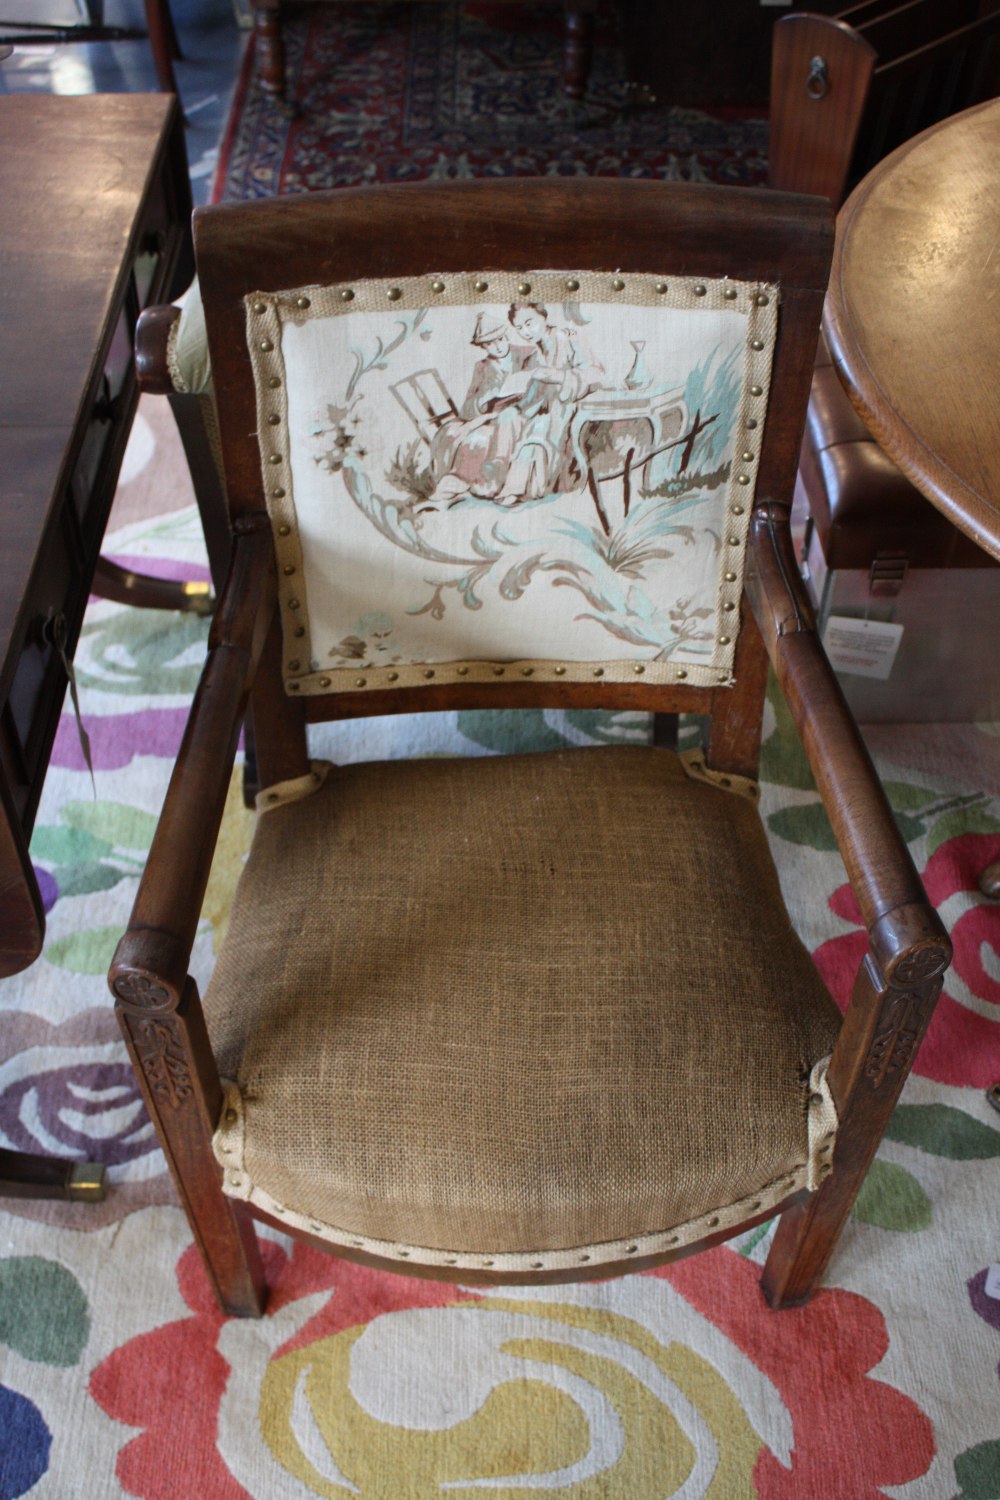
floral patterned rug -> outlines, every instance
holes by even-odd
[[[244,199],[325,188],[439,177],[565,175],[648,176],[751,185],[766,182],[767,123],[757,111],[706,111],[680,107],[632,107],[610,6],[601,10],[584,108],[568,105],[561,93],[563,9],[559,2],[520,4],[393,3],[389,0],[346,0],[335,4],[284,5],[290,110],[278,109],[256,83],[252,42],[247,51],[220,151],[212,201]]]
[[[977,871],[1000,852],[1000,744],[984,726],[882,727],[872,739],[901,827],[955,941],[956,961],[930,1033],[822,1290],[808,1308],[771,1314],[758,1292],[769,1227],[654,1273],[581,1287],[483,1292],[370,1272],[269,1234],[264,1244],[273,1296],[262,1321],[226,1320],[217,1310],[117,1037],[103,974],[130,907],[205,646],[204,622],[92,603],[76,661],[93,753],[96,797],[71,714],[64,715],[32,845],[50,915],[45,955],[26,973],[0,984],[0,1145],[105,1160],[111,1187],[101,1206],[4,1201],[0,1227],[0,1496],[231,1500],[366,1496],[366,1500],[549,1496],[563,1500],[765,1497],[769,1500],[995,1500],[1000,1491],[1000,1297],[987,1269],[1000,1255],[1000,1122],[982,1092],[1000,1073],[1000,914],[976,893]],[[762,809],[791,909],[817,963],[842,1002],[865,942],[830,831],[785,711],[772,700],[764,742]],[[336,758],[523,749],[644,738],[649,725],[635,714],[494,713],[339,726],[324,748]],[[128,523],[111,538],[114,555],[192,577],[206,576],[195,511],[188,509]],[[234,786],[194,956],[199,982],[207,978],[251,829]]]

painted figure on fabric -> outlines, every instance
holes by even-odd
[[[529,366],[533,379],[519,404],[524,420],[518,450],[510,466],[505,487],[508,494],[527,499],[578,488],[582,477],[571,452],[570,425],[578,402],[602,385],[604,372],[575,329],[551,324],[547,307],[537,303],[511,305],[507,317],[519,337],[533,347]]]
[[[479,313],[471,341],[485,356],[476,363],[466,396],[459,409],[459,420],[446,423],[435,436],[430,453],[431,470],[437,480],[432,500],[450,500],[465,495],[495,499],[501,494],[524,422],[517,401],[527,387],[523,371],[535,354],[531,346],[512,346],[509,326],[493,314]]]
[[[457,419],[445,423],[436,435],[431,448],[431,466],[436,482],[431,500],[451,502],[466,495],[508,504],[578,487],[581,479],[570,451],[569,428],[577,401],[600,385],[603,371],[574,331],[549,324],[547,311],[540,303],[510,307],[507,322],[487,313],[479,313],[471,342],[485,354],[476,366]],[[512,328],[522,342],[511,341]]]

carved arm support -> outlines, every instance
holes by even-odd
[[[747,591],[779,683],[789,705],[860,906],[875,960],[887,984],[904,987],[942,975],[951,959],[951,947],[943,925],[928,901],[857,727],[817,635],[814,616],[796,569],[786,507],[762,502],[754,510],[751,532],[752,559],[748,572]]]
[[[210,633],[208,654],[126,933],[119,944],[111,968],[111,988],[118,998],[132,1004],[175,1007],[180,1001],[225,804],[242,721],[254,675],[274,613],[276,590],[271,532],[265,514],[248,514],[236,522],[231,570]]]

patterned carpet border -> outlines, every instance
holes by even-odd
[[[230,201],[329,188],[432,178],[559,175],[634,176],[753,185],[766,181],[767,122],[763,119],[668,107],[630,108],[623,61],[612,24],[599,28],[585,106],[570,106],[561,93],[562,7],[551,3],[525,6],[343,3],[292,7],[285,23],[289,108],[266,97],[256,77],[253,41],[249,42],[220,151],[212,201]]]

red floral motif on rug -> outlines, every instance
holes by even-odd
[[[870,1375],[889,1347],[885,1321],[873,1303],[843,1290],[821,1291],[809,1306],[775,1315],[759,1294],[759,1267],[722,1247],[650,1274],[650,1280],[668,1283],[698,1314],[761,1372],[775,1402],[791,1419],[792,1451],[778,1456],[754,1433],[738,1460],[742,1492],[768,1500],[798,1500],[805,1493],[855,1500],[877,1500],[885,1485],[903,1484],[926,1472],[935,1451],[931,1423],[911,1398]],[[177,1263],[178,1282],[191,1314],[131,1340],[103,1360],[91,1377],[90,1392],[109,1417],[142,1430],[120,1452],[116,1473],[126,1492],[151,1500],[173,1500],[179,1493],[203,1495],[208,1500],[252,1500],[250,1492],[232,1474],[218,1447],[219,1413],[232,1368],[218,1347],[226,1319],[219,1311],[193,1246]],[[444,1318],[464,1303],[503,1308],[504,1292],[478,1292],[380,1273],[296,1245],[290,1257],[271,1242],[264,1247],[272,1290],[267,1320],[318,1292],[331,1294],[292,1336],[269,1354],[268,1374],[295,1353],[317,1356],[334,1338],[419,1309]],[[695,1398],[695,1420],[706,1419],[718,1448],[713,1463],[730,1466],[746,1421],[737,1404],[726,1425],[718,1421],[718,1398],[703,1379],[702,1399]],[[544,1287],[518,1298],[517,1309],[553,1318],[558,1345],[588,1317],[569,1303],[555,1309]],[[676,1329],[665,1301],[661,1328],[618,1318],[618,1326],[635,1330],[621,1347],[672,1349],[692,1336]],[[317,1487],[315,1493],[376,1493],[344,1476],[348,1484]],[[719,1381],[706,1352],[682,1351]],[[669,1441],[672,1429],[664,1411],[656,1441]],[[261,1392],[259,1419],[266,1423],[267,1392]],[[605,1330],[615,1322],[611,1303],[603,1315]],[[590,1495],[587,1485],[558,1490]],[[427,1381],[441,1380],[442,1370],[427,1370]],[[461,1382],[460,1369],[446,1374]]]
[[[984,1089],[996,1081],[1000,1051],[1000,984],[983,965],[984,948],[996,954],[998,940],[996,912],[977,897],[977,878],[982,869],[1000,855],[1000,838],[966,833],[948,840],[931,856],[921,877],[930,903],[944,915],[954,948],[954,960],[926,1035],[915,1060],[913,1072],[946,1084]],[[841,1010],[846,1008],[855,976],[869,947],[860,912],[850,886],[843,883],[828,900],[831,911],[857,928],[823,943],[812,957]],[[955,911],[943,912],[947,902],[955,904]]]

